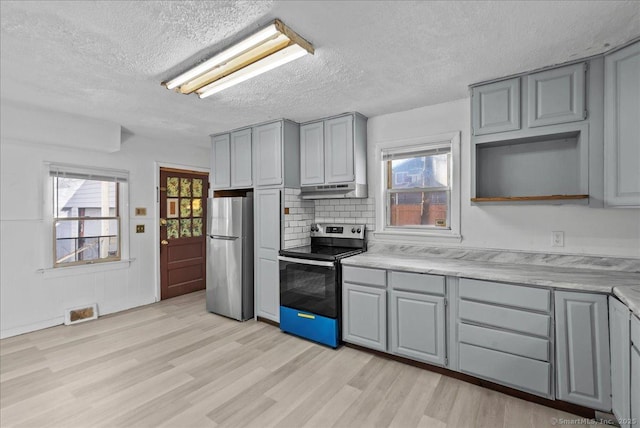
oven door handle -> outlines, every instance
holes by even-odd
[[[278,260],[288,262],[301,264],[317,266],[335,268],[334,262],[329,262],[321,261],[306,259],[294,258],[282,256],[278,256]]]

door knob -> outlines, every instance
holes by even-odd
[[[166,226],[167,224],[167,220],[163,218],[160,218],[159,221],[161,226]]]
[[[162,240],[161,243],[163,245],[167,245],[170,243],[166,240]]]

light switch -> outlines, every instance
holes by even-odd
[[[136,233],[144,233],[145,231],[145,225],[143,224],[141,225],[136,225]]]
[[[138,216],[146,216],[147,212],[146,208],[142,207],[136,207],[135,210],[135,215]]]

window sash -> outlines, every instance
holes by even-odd
[[[405,159],[409,158],[431,156],[451,153],[451,146],[448,142],[446,143],[438,144],[431,146],[428,148],[424,148],[424,146],[414,146],[386,149],[382,150],[382,161],[387,161]]]
[[[415,190],[416,193],[433,193],[446,191],[447,195],[447,211],[446,222],[447,226],[445,227],[433,225],[424,225],[420,224],[410,225],[391,225],[391,197],[393,193],[408,193],[404,191],[398,192],[399,191],[387,190],[385,193],[385,228],[393,230],[419,229],[426,230],[451,230],[451,188],[444,188],[437,190],[420,188]]]
[[[128,172],[126,171],[106,169],[97,169],[77,167],[61,164],[51,164],[49,167],[49,173],[51,177],[70,178],[89,180],[122,183],[128,183]]]
[[[121,219],[118,215],[113,217],[54,217],[54,227],[52,228],[53,242],[54,267],[59,267],[99,263],[106,262],[117,261],[121,260]],[[63,238],[65,240],[76,240],[76,251],[65,256],[62,259],[73,254],[74,256],[80,253],[77,249],[77,241],[80,239],[110,239],[115,237],[117,240],[116,254],[101,258],[100,257],[87,260],[76,260],[69,262],[59,261],[57,244],[60,239],[57,236],[56,224],[61,222],[84,221],[87,220],[115,220],[117,223],[116,234],[91,236],[82,236]]]

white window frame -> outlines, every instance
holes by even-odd
[[[460,233],[460,147],[461,133],[458,131],[436,135],[402,140],[397,140],[377,143],[375,147],[375,161],[373,167],[376,187],[375,191],[376,197],[376,231],[374,235],[376,239],[394,241],[398,240],[423,242],[427,240],[461,241],[462,237]],[[449,145],[451,150],[450,179],[449,228],[445,228],[418,226],[387,226],[386,175],[385,162],[382,155],[386,151],[427,151],[444,145]]]
[[[78,269],[83,270],[88,267],[116,265],[130,262],[129,257],[129,171],[122,170],[57,163],[44,163],[44,194],[45,200],[43,206],[45,223],[48,230],[45,248],[44,263],[46,268],[41,271],[54,270],[73,270]],[[55,251],[54,226],[53,180],[52,171],[61,170],[73,172],[82,175],[104,177],[113,177],[118,179],[119,184],[118,203],[120,218],[119,235],[120,255],[119,259],[94,260],[85,262],[62,264],[56,265],[54,255]]]

